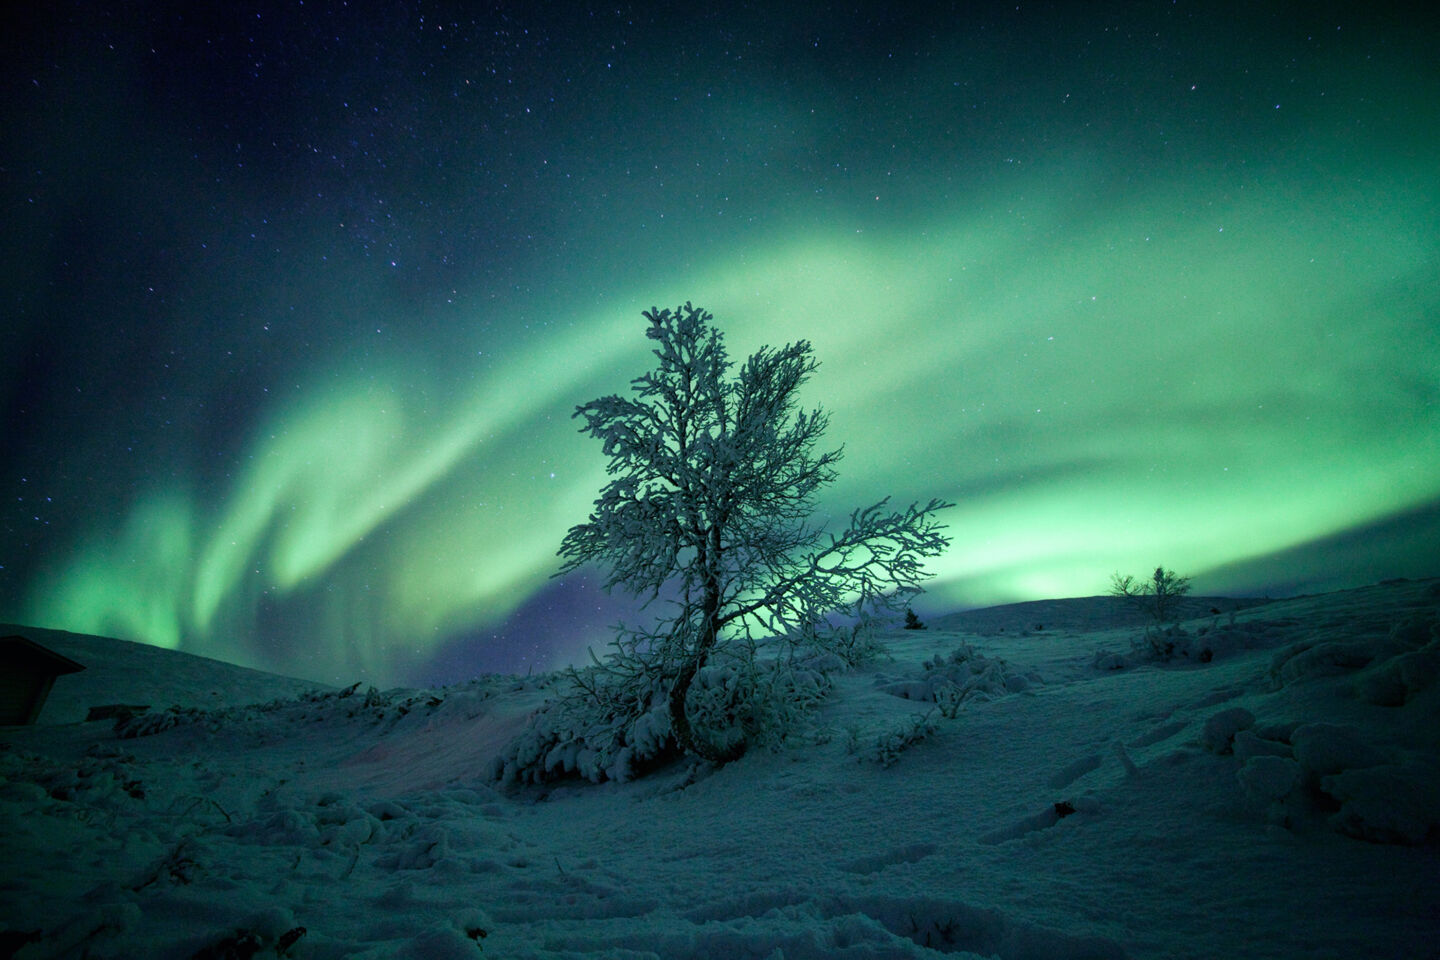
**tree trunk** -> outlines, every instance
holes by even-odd
[[[743,738],[734,746],[725,750],[696,735],[689,721],[687,707],[688,692],[695,678],[706,662],[718,639],[717,623],[720,603],[720,588],[717,581],[706,582],[702,605],[700,633],[693,656],[682,666],[670,691],[669,700],[669,711],[673,732],[680,748],[685,752],[717,764],[723,764],[736,760],[745,752],[746,744]]]
[[[743,738],[730,748],[722,750],[707,740],[696,735],[690,724],[686,708],[686,698],[693,680],[702,665],[699,660],[692,660],[681,671],[670,691],[669,710],[674,735],[680,748],[685,752],[716,764],[724,764],[739,759],[745,752],[746,744]]]

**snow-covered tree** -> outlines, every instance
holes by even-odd
[[[845,529],[833,534],[810,520],[818,490],[834,480],[841,449],[815,452],[829,415],[798,407],[798,391],[817,367],[807,340],[755,352],[733,377],[722,337],[710,313],[689,304],[645,312],[658,366],[632,381],[631,396],[605,396],[576,408],[586,432],[602,441],[610,476],[587,521],[570,529],[560,549],[564,573],[593,564],[605,571],[605,588],[624,588],[662,609],[649,629],[623,632],[600,670],[643,702],[647,691],[664,691],[674,739],[685,752],[720,763],[744,751],[746,738],[718,744],[692,720],[699,695],[712,713],[718,695],[726,710],[741,716],[759,695],[776,696],[776,684],[761,692],[754,681],[758,645],[764,640],[780,656],[800,646],[835,650],[854,642],[854,625],[832,626],[826,618],[842,608],[863,619],[875,606],[896,609],[924,577],[922,561],[949,546],[934,515],[949,504],[939,500],[898,510],[887,509],[888,499],[853,512]],[[726,664],[735,683],[707,684],[702,692],[695,681],[710,664]],[[794,685],[779,684],[780,696],[794,696]]]

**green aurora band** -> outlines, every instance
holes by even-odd
[[[570,422],[575,404],[625,386],[649,361],[640,309],[690,300],[715,312],[736,359],[764,343],[809,338],[822,365],[804,395],[833,413],[828,439],[847,448],[840,478],[820,513],[837,517],[880,496],[951,499],[952,552],[933,566],[932,608],[1101,593],[1110,572],[1166,564],[1194,575],[1199,591],[1248,586],[1224,571],[1434,503],[1440,496],[1440,300],[1437,187],[1420,166],[1398,161],[1304,181],[1277,168],[1235,190],[1202,177],[1100,203],[1085,172],[1031,179],[1017,175],[976,202],[823,228],[811,216],[771,230],[766,243],[711,243],[683,267],[659,265],[612,283],[602,297],[537,299],[526,311],[566,319],[566,326],[519,338],[492,368],[473,363],[475,348],[452,365],[341,359],[270,411],[248,442],[247,468],[217,505],[202,502],[182,478],[156,486],[31,586],[26,621],[207,651],[316,677],[406,677],[449,636],[499,623],[544,586],[565,529],[583,519],[603,480],[603,456]],[[277,629],[265,611],[290,610],[283,654],[246,653],[240,640]],[[603,638],[577,635],[562,661]]]

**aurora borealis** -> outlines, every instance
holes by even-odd
[[[537,671],[579,658],[624,608],[581,577],[552,582],[558,545],[603,485],[604,457],[569,417],[577,404],[622,389],[648,365],[642,308],[690,300],[714,313],[737,359],[762,344],[809,338],[822,365],[803,398],[832,412],[828,441],[847,450],[826,508],[839,515],[880,498],[950,500],[951,552],[938,563],[921,610],[1103,592],[1110,572],[1166,565],[1193,575],[1197,592],[1288,593],[1433,574],[1440,533],[1440,83],[1435,15],[1406,5],[1216,3],[719,5],[661,14],[644,5],[404,3],[60,4],[9,16],[0,161],[5,222],[0,620],[138,639],[322,681],[445,682],[482,670]]]

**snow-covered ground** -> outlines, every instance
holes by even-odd
[[[32,637],[89,667],[59,681],[39,726],[0,730],[0,957],[894,958],[950,955],[1020,958],[1440,958],[1440,581],[1429,579],[1252,605],[1197,600],[1167,663],[1132,655],[1136,614],[1108,597],[1026,604],[936,618],[927,630],[890,634],[888,656],[842,675],[812,726],[779,751],[756,751],[714,772],[679,763],[631,783],[565,783],[506,790],[490,779],[495,758],[547,696],[545,679],[490,678],[434,691],[336,691],[130,644],[35,631]],[[152,710],[128,720],[82,722],[86,706],[149,703]]]

